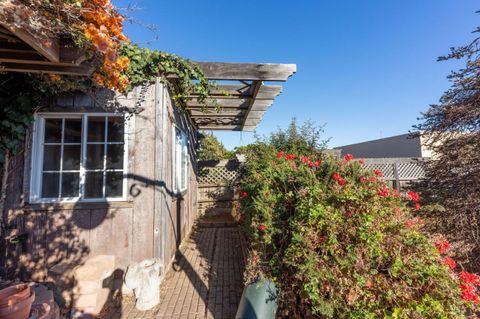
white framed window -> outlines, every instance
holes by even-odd
[[[38,113],[35,117],[31,173],[30,202],[87,201],[126,200],[126,169],[127,165],[126,138],[126,122],[123,114],[88,113],[78,114]]]
[[[188,187],[188,165],[189,161],[188,154],[188,141],[186,133],[175,126],[173,126],[173,157],[172,161],[173,165],[173,185],[174,191],[178,193],[186,191]]]

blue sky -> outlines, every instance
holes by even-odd
[[[266,134],[288,124],[294,116],[301,122],[310,119],[320,124],[325,124],[325,138],[331,138],[331,147],[405,133],[416,123],[420,112],[426,110],[429,104],[437,102],[441,94],[449,85],[446,77],[450,71],[461,66],[459,62],[436,62],[437,57],[448,52],[449,47],[465,44],[474,38],[471,33],[479,23],[480,15],[474,12],[480,9],[479,1],[469,0],[454,1],[440,0],[362,0],[322,0],[276,1],[271,0],[217,1],[180,0],[174,1],[152,0],[137,1],[117,0],[115,4],[121,8],[130,3],[139,8],[129,14],[145,25],[155,25],[158,30],[153,33],[138,24],[127,25],[125,33],[140,45],[173,53],[198,61],[297,63],[297,72],[284,86],[284,90],[258,126],[257,133]],[[253,141],[253,133],[227,132],[216,134],[229,149]]]

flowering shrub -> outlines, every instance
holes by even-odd
[[[40,40],[45,47],[52,47],[51,38],[68,35],[80,47],[84,48],[89,55],[97,57],[101,63],[99,69],[93,75],[93,80],[102,86],[121,91],[125,91],[128,85],[128,78],[122,74],[128,66],[128,58],[120,56],[118,52],[124,42],[129,40],[123,33],[123,17],[109,0],[91,0],[87,1],[73,0],[5,0],[0,3],[0,19],[15,28],[25,30]],[[51,79],[56,80],[61,78],[57,75],[53,75]]]
[[[303,154],[288,154],[263,145],[248,156],[245,175],[241,183],[241,223],[245,227],[251,246],[246,275],[247,282],[259,277],[271,278],[280,289],[279,315],[285,318],[462,318],[472,313],[479,301],[477,290],[480,280],[475,274],[459,273],[455,262],[448,254],[449,244],[443,238],[430,238],[421,232],[422,220],[412,215],[420,199],[416,193],[400,194],[386,185],[380,171],[367,171],[350,155],[339,161],[329,158],[313,158]]]

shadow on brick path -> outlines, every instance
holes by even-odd
[[[131,301],[122,304],[121,309],[109,316],[109,318],[135,319],[140,318],[204,318],[227,319],[234,318],[243,289],[243,275],[245,264],[245,248],[244,238],[238,227],[232,225],[225,227],[214,227],[216,226],[199,227],[194,230],[191,236],[185,240],[180,250],[177,254],[174,262],[161,285],[161,303],[153,309],[145,312],[137,311]]]

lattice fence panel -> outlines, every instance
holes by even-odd
[[[199,181],[200,185],[215,185],[217,186],[234,184],[238,182],[242,174],[243,170],[242,166],[239,164],[234,165],[230,165],[209,167],[200,167],[200,176]]]
[[[399,180],[400,179],[404,180],[407,179],[419,179],[424,177],[425,173],[423,165],[420,163],[411,162],[413,163],[399,163],[397,167],[398,167]]]
[[[395,179],[395,177],[394,164],[388,163],[366,163],[363,167],[370,170],[374,170],[378,169],[382,172],[385,179]]]

